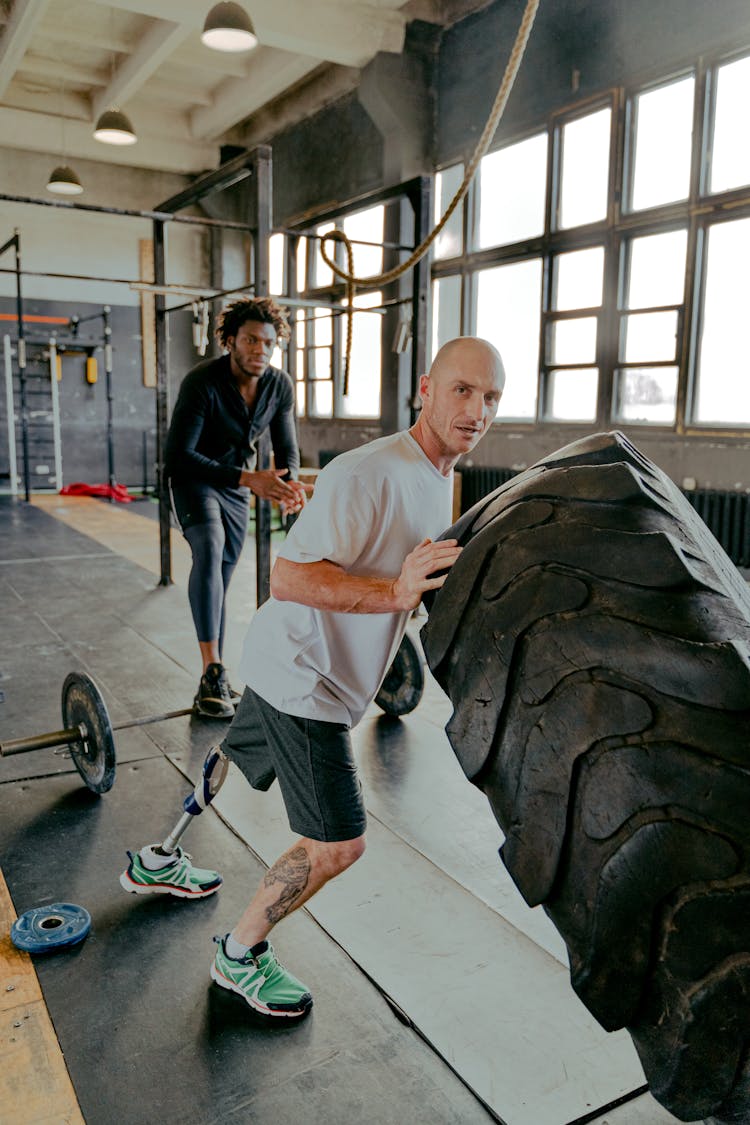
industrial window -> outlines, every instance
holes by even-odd
[[[750,425],[750,381],[747,377],[746,346],[748,308],[750,308],[750,280],[747,265],[750,254],[750,217],[742,220],[713,224],[707,234],[705,281],[701,315],[701,326],[694,411],[696,421],[703,424],[724,425]]]
[[[307,244],[308,254],[308,259],[312,264],[310,282],[311,288],[318,289],[332,286],[335,280],[332,269],[327,265],[320,251],[320,241],[312,241]],[[326,223],[316,227],[316,235],[320,238],[334,229],[334,223]],[[328,256],[337,260],[330,242],[328,245]]]
[[[344,296],[345,286],[321,256],[320,247],[322,237],[331,230],[342,230],[352,242],[355,275],[367,278],[383,271],[384,207],[379,205],[345,215],[335,221],[320,223],[296,242],[294,269],[297,293],[294,300],[301,300],[305,308],[296,312],[294,345],[298,414],[313,418],[374,418],[380,416],[382,293],[365,291],[355,298],[356,311],[352,317],[352,336],[347,384],[344,388],[347,333]],[[346,251],[342,243],[327,241],[326,252],[338,265],[348,269]]]
[[[293,362],[296,393],[296,409],[299,417],[305,417],[307,410],[307,403],[305,369],[305,350],[304,346],[290,348],[290,354],[294,357]],[[305,316],[303,311],[299,310],[294,313],[294,341],[303,341],[305,329]]]
[[[717,193],[750,184],[750,147],[747,142],[747,107],[750,102],[750,56],[724,64],[717,68],[710,182],[710,192]]]
[[[547,149],[547,134],[543,133],[529,138],[488,155],[481,161],[478,176],[479,215],[477,249],[525,241],[544,232]]]
[[[623,244],[623,290],[620,301],[619,354],[620,363],[617,370],[617,395],[614,413],[619,420],[640,423],[674,424],[675,417],[678,373],[679,330],[683,316],[687,241],[687,229],[683,229],[632,238]]]
[[[354,273],[359,277],[365,278],[381,273],[383,268],[384,206],[377,206],[345,217],[342,224],[343,231],[353,244]]]
[[[333,316],[325,307],[312,309],[307,319],[307,345],[306,349],[308,392],[308,412],[310,416],[327,418],[333,415]]]
[[[269,240],[269,290],[271,295],[280,295],[286,293],[285,280],[285,268],[286,238],[284,234],[274,233]]]
[[[463,211],[460,204],[453,212],[435,241],[433,253],[436,259],[444,259],[456,257],[463,252]],[[443,215],[460,187],[464,174],[464,168],[461,163],[436,174],[434,200],[435,208],[434,221],[436,224]]]
[[[633,119],[632,154],[633,175],[630,193],[632,210],[641,210],[688,198],[690,183],[695,82],[694,75],[639,93],[631,100],[630,111]]]
[[[601,245],[580,250],[557,254],[552,259],[550,307],[545,318],[544,348],[545,352],[543,365],[545,394],[544,415],[548,419],[590,421],[596,418],[599,372],[597,364],[598,325],[603,289],[604,250]]]
[[[286,236],[280,233],[276,233],[269,239],[269,291],[271,295],[277,296],[286,293],[285,276]],[[282,348],[277,345],[272,352],[270,359],[270,365],[280,368],[286,369],[289,362],[286,345]]]
[[[380,413],[380,386],[381,316],[372,313],[356,312],[352,318],[352,337],[347,394],[342,379],[339,408],[336,413],[343,417],[378,417]],[[378,308],[382,299],[382,294],[376,290],[356,295],[354,302],[357,309]],[[370,272],[380,271],[383,266],[377,265]],[[345,321],[341,327],[342,333],[346,332]],[[379,253],[382,260],[382,249]]]
[[[750,251],[750,147],[745,143],[750,92],[750,49],[696,61],[695,66],[628,90],[615,89],[552,115],[544,128],[507,142],[483,159],[452,228],[463,235],[433,255],[432,351],[456,333],[486,335],[504,356],[508,379],[497,420],[662,427],[684,433],[704,427],[740,430],[750,425],[750,380],[744,379],[744,326],[750,295],[746,264]],[[438,173],[439,203],[460,181],[464,166],[457,164]]]
[[[431,308],[432,317],[431,332],[432,353],[433,357],[444,343],[462,334],[461,329],[461,275],[451,275],[433,281]]]
[[[560,180],[561,184],[558,214],[558,225],[562,230],[602,220],[607,216],[612,112],[609,105],[600,110],[565,123],[561,129]]]
[[[536,258],[479,271],[476,275],[476,333],[496,345],[503,356],[506,371],[512,372],[500,402],[498,419],[532,420],[536,415],[539,362],[540,304],[542,280],[542,259]]]

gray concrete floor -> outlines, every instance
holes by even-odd
[[[499,1120],[511,1125],[664,1125],[675,1120],[641,1090],[644,1078],[628,1036],[602,1032],[570,990],[564,947],[544,913],[527,908],[496,855],[503,838],[482,795],[465,781],[442,731],[451,706],[429,678],[424,697],[412,715],[392,721],[372,708],[354,735],[370,818],[368,850],[363,860],[279,928],[274,944],[293,970],[313,987],[317,1003],[306,1025],[279,1037],[253,1025],[240,1001],[216,995],[206,976],[213,934],[230,928],[264,869],[292,839],[276,792],[256,794],[234,773],[213,808],[197,821],[186,844],[198,863],[222,869],[226,882],[218,896],[200,903],[130,898],[118,888],[126,850],[165,835],[222,724],[186,718],[124,732],[117,738],[118,772],[113,791],[98,800],[83,789],[66,756],[47,749],[0,762],[0,844],[3,869],[19,913],[44,901],[75,900],[91,908],[95,928],[81,948],[38,962],[39,976],[87,1122],[255,1121],[464,1122]],[[100,685],[114,720],[190,705],[199,665],[185,594],[186,556],[176,542],[175,587],[157,588],[153,572],[154,523],[139,513],[91,502],[66,509],[0,503],[0,604],[4,625],[0,654],[0,730],[4,739],[59,726],[59,689],[69,668],[86,669]],[[231,592],[227,661],[233,671],[254,605],[253,550],[249,543]]]

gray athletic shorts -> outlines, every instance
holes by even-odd
[[[278,778],[291,829],[302,836],[325,842],[345,841],[362,836],[366,827],[366,814],[348,729],[345,725],[297,717],[279,711],[246,686],[221,749],[240,768],[254,789],[265,790]]]

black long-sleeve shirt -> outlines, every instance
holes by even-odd
[[[221,487],[238,488],[241,470],[251,468],[255,465],[257,439],[265,429],[269,428],[274,454],[275,468],[288,468],[292,477],[297,477],[299,458],[294,409],[294,388],[290,375],[279,369],[268,366],[259,381],[257,398],[252,408],[247,407],[231,372],[230,356],[225,356],[205,361],[189,371],[182,382],[172,417],[166,444],[166,475],[176,484],[198,481]]]

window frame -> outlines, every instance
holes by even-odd
[[[703,424],[694,419],[705,284],[707,237],[714,223],[750,217],[750,184],[719,192],[709,192],[711,141],[715,119],[718,68],[750,56],[750,44],[728,47],[669,68],[666,72],[646,74],[626,85],[610,88],[556,110],[535,127],[504,135],[493,151],[547,131],[548,141],[545,229],[541,236],[504,246],[472,251],[465,249],[476,244],[478,225],[476,186],[472,184],[463,203],[464,253],[458,257],[431,262],[432,281],[459,274],[461,281],[461,333],[470,334],[476,330],[476,280],[483,269],[540,256],[544,259],[539,349],[539,378],[535,419],[498,419],[498,424],[513,424],[516,428],[592,426],[606,429],[618,426],[680,436],[717,436],[747,440],[750,424]],[[633,312],[624,308],[624,279],[629,242],[636,238],[680,228],[687,231],[685,277],[682,303],[663,307],[677,310],[675,361],[651,360],[629,363],[620,360],[620,334],[625,317]],[[635,107],[638,96],[689,76],[695,76],[688,198],[634,211],[628,210],[634,173]],[[607,210],[606,218],[574,228],[559,228],[562,185],[563,131],[566,125],[609,105],[612,109]],[[552,326],[558,319],[597,315],[596,365],[599,370],[596,418],[584,423],[549,416],[550,372],[577,365],[551,365],[545,347]],[[626,421],[619,416],[619,373],[629,367],[676,367],[678,372],[674,422]],[[556,310],[552,309],[553,261],[558,254],[597,245],[604,246],[603,304],[596,310]],[[440,171],[467,160],[466,153],[441,166]]]
[[[381,243],[351,237],[355,249],[358,244],[377,246],[383,250],[383,262],[378,274],[384,272],[413,251],[411,223],[404,215],[411,208],[413,226],[430,221],[426,205],[430,197],[429,177],[417,177],[405,183],[367,193],[342,204],[307,216],[284,231],[295,240],[295,246],[305,244],[304,282],[302,288],[297,270],[289,270],[290,288],[287,294],[290,302],[320,303],[320,307],[328,307],[332,313],[333,322],[331,362],[332,412],[326,416],[310,413],[311,385],[322,380],[312,380],[309,356],[312,347],[310,333],[298,333],[294,345],[296,351],[303,350],[303,378],[306,412],[303,416],[305,423],[363,427],[379,427],[386,404],[384,397],[385,371],[391,340],[387,335],[391,326],[388,314],[413,303],[413,298],[401,296],[397,286],[378,287],[383,293],[381,300],[370,314],[381,319],[380,408],[379,415],[342,413],[345,342],[346,284],[335,277],[329,285],[313,285],[314,257],[307,251],[318,227],[329,225],[342,231],[347,217],[378,207],[384,207],[384,229]],[[424,343],[421,337],[411,345],[413,368],[424,363]],[[334,242],[334,260],[346,269],[346,255],[343,243]],[[388,207],[399,213],[396,237],[387,233],[395,228]],[[355,313],[367,314],[366,308],[356,308]],[[368,288],[363,286],[357,293],[365,293]],[[429,275],[424,280],[429,290]],[[341,307],[332,308],[334,301]]]

